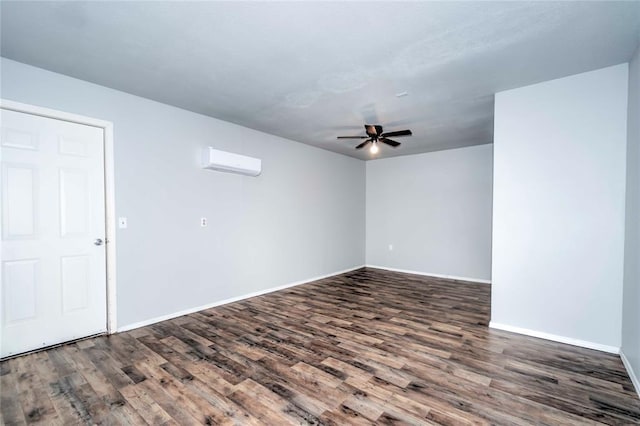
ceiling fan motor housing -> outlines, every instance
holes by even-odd
[[[367,136],[338,136],[338,139],[367,139],[363,142],[354,148],[357,149],[361,149],[371,143],[381,142],[390,146],[396,148],[401,144],[388,138],[390,136],[396,137],[405,136],[411,136],[412,134],[411,130],[403,130],[383,133],[383,127],[380,125],[372,125],[366,124],[364,125]],[[377,147],[375,151],[377,152]]]

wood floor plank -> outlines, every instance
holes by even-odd
[[[280,414],[284,416],[293,424],[313,424],[315,420],[309,413],[288,399],[284,398],[251,379],[247,379],[239,386],[254,398],[267,404],[271,407],[276,408]]]
[[[24,357],[16,359],[17,368],[20,373],[16,376],[17,390],[25,419],[28,424],[56,425],[63,423],[54,407],[52,402],[42,383],[40,376],[34,371],[29,371],[28,360]]]
[[[159,403],[167,413],[168,413],[178,422],[182,424],[195,421],[201,424],[208,423],[218,424],[223,422],[225,418],[224,412],[211,404],[204,398],[188,389],[188,383],[194,380],[193,376],[189,374],[186,375],[178,374],[179,378],[171,374],[166,370],[173,370],[168,365],[162,366],[154,366],[144,363],[138,363],[137,367],[148,379],[147,389],[153,388],[154,395],[161,395]]]
[[[70,403],[69,399],[59,392],[58,382],[60,378],[55,369],[47,351],[43,351],[34,354],[34,362],[32,362],[33,368],[41,379],[44,389],[48,394],[53,404],[61,419],[67,420],[72,419],[77,422],[81,422],[81,418],[79,414]]]
[[[96,395],[95,405],[102,408],[104,413],[105,422],[109,422],[113,419],[122,424],[142,424],[146,423],[140,415],[127,404],[124,397],[95,365],[82,349],[86,349],[94,346],[79,345],[67,345],[62,348],[68,353],[67,357],[73,357],[77,370],[82,376],[85,382],[92,388]],[[92,419],[97,418],[92,413]]]
[[[261,425],[337,425],[398,424],[425,425],[640,424],[640,401],[618,356],[487,328],[490,312],[490,285],[479,284],[364,268],[293,288],[201,311],[113,336],[98,337],[0,362],[0,424],[76,424],[179,425],[188,424]]]
[[[151,425],[172,424],[176,424],[178,423],[151,398],[142,388],[137,387],[134,385],[129,385],[120,389],[121,394],[124,396],[128,403],[143,419],[147,423]]]
[[[16,359],[3,362],[3,373],[0,377],[0,412],[3,424],[8,425],[22,425],[26,423],[20,400],[20,394],[17,383],[15,379],[15,375],[19,369],[11,366],[16,364]]]

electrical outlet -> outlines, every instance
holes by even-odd
[[[207,227],[208,225],[208,221],[206,217],[202,217],[200,220],[200,226],[203,227]]]
[[[393,248],[393,244],[389,244],[388,246],[388,250],[391,251],[393,251],[394,247]]]
[[[127,218],[125,217],[119,217],[118,220],[118,226],[120,229],[124,229],[127,228]]]

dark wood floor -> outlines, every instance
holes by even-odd
[[[87,340],[1,362],[1,417],[5,424],[251,424],[492,424],[640,424],[640,402],[618,356],[488,329],[490,286],[364,269],[306,285],[204,311],[121,334]]]

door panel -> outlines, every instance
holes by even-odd
[[[68,237],[87,236],[88,209],[88,205],[90,201],[88,194],[88,178],[87,173],[83,170],[77,170],[61,169],[59,176],[60,214],[61,222],[61,237]]]
[[[36,291],[38,274],[37,273],[38,260],[32,259],[27,260],[9,261],[3,262],[4,280],[3,278],[4,290],[3,298],[6,324],[11,325],[21,321],[30,320],[36,318],[37,310]]]
[[[90,257],[85,255],[78,256],[66,256],[61,259],[61,264],[63,300],[63,312],[66,313],[87,308],[89,302],[90,278]]]
[[[2,132],[2,146],[23,149],[28,149],[33,150],[37,149],[37,134],[35,131],[25,130],[20,130],[8,127],[3,127]]]
[[[75,140],[64,137],[59,137],[59,153],[64,155],[68,155],[86,157],[87,155],[87,145],[84,141],[80,140]]]
[[[2,269],[0,358],[106,331],[106,258],[105,245],[95,246],[94,241],[98,238],[105,240],[104,159],[103,130],[95,127],[0,109],[2,180]]]
[[[31,167],[27,165],[20,165],[6,164],[3,168],[3,181],[2,190],[4,195],[2,212],[4,221],[3,232],[4,239],[22,238],[29,237],[33,238],[35,233],[35,217],[36,195],[37,191],[35,187],[36,183],[36,176],[37,172]]]

